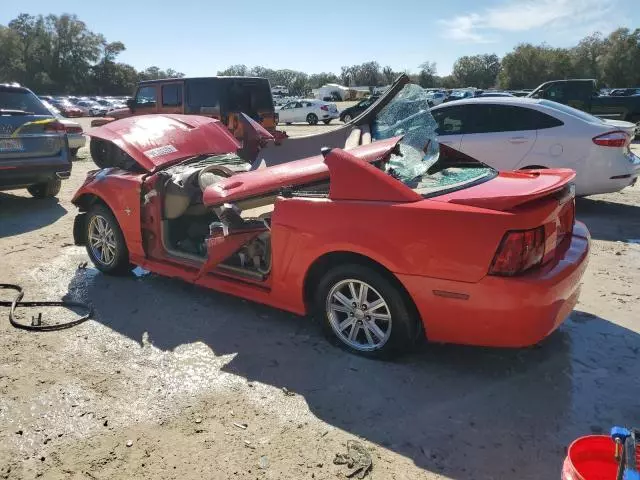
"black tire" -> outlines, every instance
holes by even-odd
[[[414,347],[420,330],[420,325],[413,306],[399,286],[392,280],[372,268],[357,264],[348,264],[335,267],[324,274],[319,283],[315,300],[315,312],[317,317],[322,319],[325,333],[332,342],[353,353],[371,358],[390,358],[409,351]],[[343,304],[332,302],[333,296],[336,292],[350,291],[349,281],[361,282],[366,283],[369,289],[368,297],[364,301],[374,301],[380,297],[384,302],[384,306],[375,308],[376,315],[366,316],[367,303],[352,309],[356,314],[341,312],[329,312],[329,305],[336,305],[341,308]],[[365,341],[369,338],[380,340],[376,346],[369,344],[360,349],[349,344],[336,330],[338,322],[347,321],[350,317],[359,326],[355,333],[355,344],[359,338]],[[380,332],[388,336],[384,342],[369,326],[373,317],[378,316],[386,311],[392,319],[387,323],[383,320],[372,320]],[[341,331],[347,337],[348,325]],[[349,336],[357,325],[353,324],[349,330]],[[365,316],[359,320],[358,313]]]
[[[28,192],[35,198],[47,198],[54,197],[60,192],[61,186],[61,179],[53,179],[48,182],[36,184],[27,187]]]
[[[106,274],[113,275],[126,275],[130,273],[132,266],[129,261],[129,252],[124,237],[117,221],[112,212],[105,206],[101,204],[97,204],[92,206],[86,216],[84,232],[87,252],[91,260],[98,270]],[[93,246],[89,233],[93,233],[92,226],[94,221],[99,222],[104,222],[113,233],[105,236],[115,245],[112,260],[111,257],[103,258],[100,253],[101,248]]]
[[[79,149],[80,148],[70,148],[70,152],[72,157],[76,157],[78,153]]]
[[[93,160],[96,165],[100,168],[105,168],[109,167],[110,144],[102,139],[92,138],[90,142],[90,153]]]
[[[286,125],[290,125],[293,123],[291,122],[286,122]]]
[[[317,115],[311,113],[307,115],[306,120],[309,125],[315,125],[318,123],[318,119]]]
[[[349,114],[345,114],[342,119],[343,122],[346,123],[350,122],[352,120],[352,116]]]
[[[323,120],[323,122],[325,125],[329,125],[331,121],[331,119],[326,119],[328,120]]]

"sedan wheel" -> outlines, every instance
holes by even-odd
[[[380,348],[388,341],[392,328],[392,319],[390,310],[388,305],[380,293],[367,283],[356,279],[346,279],[334,285],[327,298],[326,311],[332,328],[339,339],[353,349],[360,351],[372,351]]]
[[[344,114],[343,121],[345,123],[349,123],[352,119],[351,115],[350,114],[346,114],[345,116]]]
[[[309,125],[316,125],[318,122],[318,116],[312,113],[310,115],[309,113],[306,119]]]
[[[360,355],[376,358],[386,358],[410,350],[414,345],[420,331],[416,310],[411,300],[401,288],[391,273],[387,275],[368,266],[356,264],[345,264],[333,268],[324,274],[319,283],[316,295],[316,309],[318,317],[323,317],[326,335],[340,346]]]

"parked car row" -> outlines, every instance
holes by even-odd
[[[104,116],[112,110],[126,106],[126,98],[120,97],[103,97],[95,96],[87,97],[65,96],[40,96],[40,99],[46,101],[53,106],[65,117],[100,116]]]

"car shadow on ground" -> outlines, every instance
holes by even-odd
[[[288,389],[304,397],[312,413],[326,423],[391,450],[412,460],[418,467],[457,479],[514,478],[525,479],[558,478],[567,445],[578,436],[608,429],[613,423],[630,424],[636,421],[640,384],[633,372],[640,346],[640,335],[607,320],[577,311],[560,329],[535,348],[512,350],[426,345],[395,362],[370,361],[345,352],[326,341],[315,322],[232,297],[153,275],[141,279],[108,277],[91,270],[79,270],[68,288],[71,294],[91,301],[98,322],[140,344],[145,333],[153,345],[165,351],[194,342],[204,342],[217,355],[236,354],[222,370],[250,380]]]
[[[35,198],[4,193],[0,193],[0,238],[5,238],[35,230],[53,223],[67,213],[66,209],[58,203],[58,199],[54,198],[37,199]]]
[[[578,198],[576,201],[576,211],[578,220],[584,222],[587,226],[593,238],[601,240],[628,242],[630,240],[640,240],[640,206],[636,206],[627,204],[589,198]]]

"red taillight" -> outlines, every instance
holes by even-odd
[[[495,256],[492,264],[489,273],[493,275],[512,276],[522,273],[538,265],[542,262],[544,256],[545,238],[545,231],[543,226],[534,229],[518,231],[511,231],[506,233]]]
[[[56,121],[52,121],[45,124],[43,128],[45,133],[66,133],[66,130],[64,125],[60,122]]]
[[[630,138],[626,133],[622,131],[613,131],[594,137],[593,141],[596,145],[608,147],[623,147],[632,140]]]
[[[329,111],[329,107],[327,105],[323,105],[319,107],[321,108],[320,109],[324,111]]]
[[[78,126],[67,126],[66,128],[66,132],[69,134],[81,134],[84,132],[83,131],[82,127]]]

